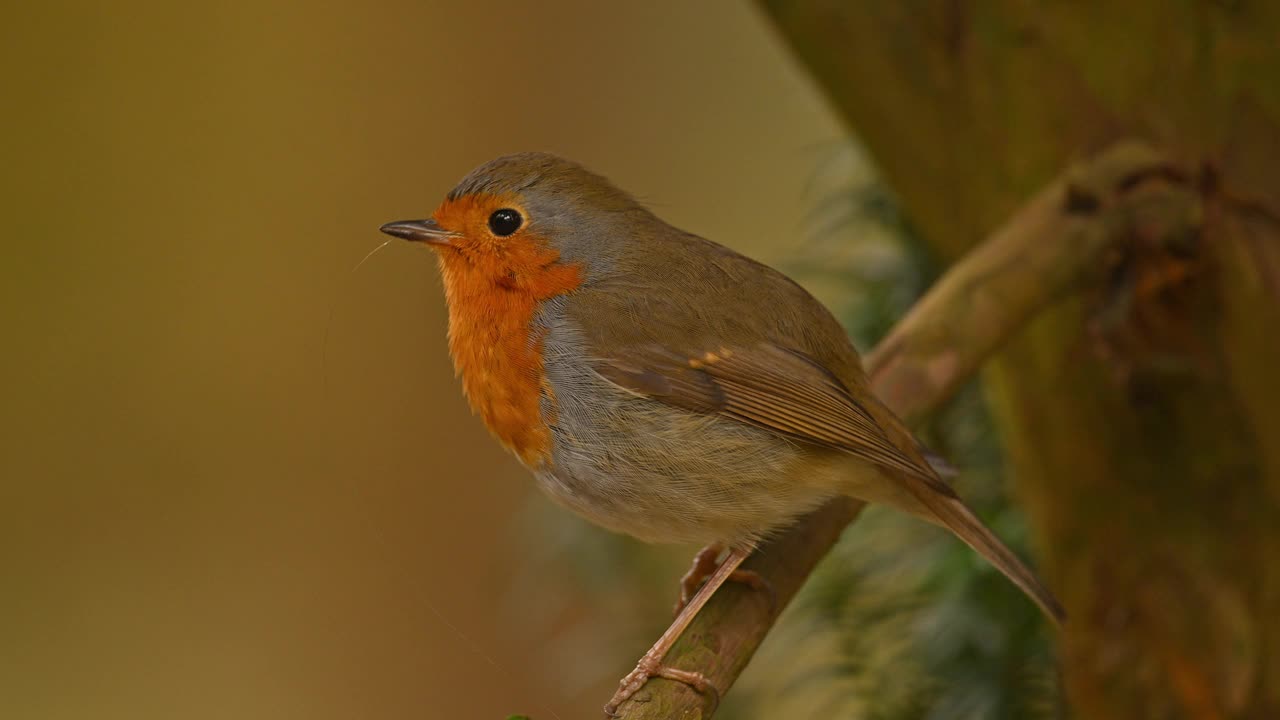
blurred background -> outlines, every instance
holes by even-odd
[[[413,718],[592,717],[663,626],[693,547],[649,547],[597,530],[550,504],[469,413],[446,354],[444,299],[431,253],[378,234],[382,222],[425,216],[472,166],[519,149],[557,151],[607,176],[673,223],[786,270],[838,313],[860,348],[869,349],[933,281],[1065,169],[1126,138],[1150,142],[1164,163],[1153,179],[1188,198],[1188,220],[1176,238],[1154,237],[1120,183],[1096,196],[1119,237],[1076,292],[1039,313],[920,434],[959,468],[958,491],[1060,594],[1073,621],[1053,643],[1034,606],[961,544],[912,520],[870,508],[813,575],[717,714],[718,718],[989,719],[1087,717],[1091,720],[1280,717],[1280,380],[1280,5],[1264,3],[834,3],[806,0],[603,3],[580,1],[261,3],[50,2],[9,7],[1,33],[5,233],[0,278],[0,718]]]
[[[832,115],[752,6],[735,1],[634,3],[255,2],[187,5],[146,2],[52,2],[10,7],[3,34],[5,239],[0,291],[4,336],[0,461],[0,718],[494,717],[517,711],[568,718],[594,712],[667,616],[689,547],[634,553],[631,540],[607,538],[534,495],[530,479],[469,414],[446,354],[444,303],[433,258],[421,248],[394,242],[353,270],[385,237],[376,230],[385,221],[426,215],[471,167],[503,153],[540,148],[575,158],[641,196],[670,221],[775,262],[803,243],[809,184],[822,157],[845,141]]]

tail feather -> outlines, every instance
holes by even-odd
[[[961,500],[938,493],[924,487],[913,488],[918,498],[936,519],[937,523],[948,529],[997,568],[1032,600],[1059,626],[1066,620],[1065,612],[1060,603],[1029,568],[983,524]]]

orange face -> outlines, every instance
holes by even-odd
[[[450,315],[449,341],[451,354],[470,403],[496,437],[528,466],[540,466],[550,461],[551,435],[542,415],[541,398],[554,399],[543,374],[542,339],[532,325],[539,303],[581,286],[582,267],[558,262],[559,254],[546,239],[536,234],[536,219],[529,218],[519,198],[513,195],[474,194],[445,200],[432,216],[440,228],[453,234],[447,241],[431,244],[438,254]]]
[[[446,243],[433,245],[440,253],[442,268],[466,274],[469,282],[489,281],[501,287],[529,292],[541,301],[572,288],[565,285],[579,273],[558,262],[559,254],[546,239],[536,233],[536,219],[529,218],[519,197],[513,194],[474,194],[444,200],[432,216],[441,229],[457,234]]]
[[[528,240],[528,215],[518,197],[509,194],[473,194],[444,200],[433,214],[433,218],[441,228],[459,234],[457,241],[449,243],[456,249],[471,252],[494,250]],[[518,220],[505,226],[492,222],[494,214],[501,210],[510,210]]]

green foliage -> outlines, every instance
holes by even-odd
[[[910,307],[927,286],[936,269],[908,219],[903,216],[892,193],[875,177],[866,158],[851,143],[836,146],[815,172],[816,198],[808,219],[808,240],[783,269],[814,291],[839,316],[859,348],[868,349],[874,345]]]

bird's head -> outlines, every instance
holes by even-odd
[[[601,177],[572,162],[550,154],[530,152],[500,157],[473,170],[448,194],[429,219],[393,222],[382,226],[382,232],[408,240],[423,243],[437,251],[446,283],[461,282],[546,294],[551,285],[564,285],[568,271],[578,272],[578,284],[614,272],[619,259],[640,229],[657,220],[631,197]]]

